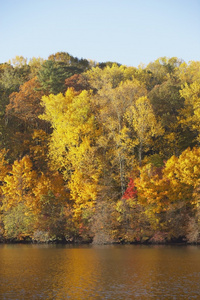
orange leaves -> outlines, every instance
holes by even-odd
[[[33,193],[34,197],[33,201],[31,205],[32,205],[33,212],[38,215],[41,211],[43,206],[44,206],[44,200],[46,195],[47,197],[50,192],[54,197],[56,203],[64,204],[67,200],[69,195],[67,194],[62,176],[57,172],[53,173],[45,174],[41,174],[41,176],[38,176],[37,181],[33,189]]]
[[[15,92],[10,95],[10,102],[6,109],[7,115],[12,114],[25,121],[27,121],[31,122],[36,119],[42,112],[42,108],[40,105],[40,101],[43,94],[43,92],[42,92],[37,89],[39,87],[36,76],[34,78],[26,82],[22,85],[21,84],[19,92]]]

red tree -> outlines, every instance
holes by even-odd
[[[128,186],[123,196],[122,195],[122,199],[128,199],[135,198],[137,194],[137,192],[133,178],[130,178],[129,181]]]

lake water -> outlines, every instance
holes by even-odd
[[[76,299],[148,299],[200,299],[200,246],[148,246],[126,245],[98,246],[34,245],[0,245],[0,299],[17,299],[21,300],[28,299]]]

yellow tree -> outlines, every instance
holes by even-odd
[[[22,56],[16,56],[16,57],[8,61],[8,63],[13,65],[15,67],[21,67],[25,65],[27,65],[27,58],[25,58]]]
[[[113,88],[110,82],[108,83],[99,90],[93,98],[93,103],[96,119],[101,129],[101,134],[97,140],[97,144],[103,153],[102,160],[106,176],[104,176],[104,181],[103,185],[108,185],[113,186],[113,180],[120,188],[121,197],[125,191],[126,185],[126,176],[128,179],[130,169],[127,167],[132,165],[129,163],[134,160],[134,152],[135,142],[133,139],[130,127],[125,119],[125,115],[138,97],[146,94],[145,88],[134,78],[131,80],[122,81],[117,87]]]
[[[7,151],[5,149],[1,149],[0,152],[0,184],[1,182],[0,187],[0,196],[2,191],[1,188],[3,186],[4,182],[4,180],[8,172],[9,168],[8,163],[6,159],[6,157]]]
[[[187,64],[188,63],[184,62],[176,69],[176,73],[178,77],[184,85],[185,83],[189,84],[193,83],[195,81],[200,81],[200,61],[191,61]]]
[[[55,205],[62,205],[66,204],[69,197],[69,196],[66,190],[64,181],[62,176],[59,172],[55,171],[57,172],[47,172],[46,174],[42,173],[38,178],[32,190],[32,192],[34,196],[34,200],[31,205],[32,211],[33,209],[34,214],[40,215],[44,207],[49,203],[45,203],[45,202],[44,198],[48,196],[49,192],[54,198],[54,203],[49,204]]]
[[[194,225],[195,222],[196,237],[199,230],[199,189],[200,179],[199,175],[200,165],[200,149],[196,148],[192,149],[188,148],[179,157],[173,156],[166,162],[164,167],[159,169],[154,167],[150,164],[144,166],[140,168],[140,177],[136,180],[136,184],[138,193],[138,201],[145,209],[145,211],[154,229],[167,231],[169,238],[173,237],[186,236],[190,222]]]
[[[32,78],[36,76],[37,76],[38,72],[41,68],[42,64],[44,63],[44,59],[43,59],[39,57],[37,58],[33,57],[29,60],[28,65],[30,66],[30,70],[31,72],[30,77]]]
[[[54,172],[49,171],[44,174],[43,172],[39,177],[32,191],[34,195],[34,200],[31,208],[35,217],[34,228],[34,239],[38,241],[46,240],[59,239],[64,239],[66,232],[65,228],[68,221],[66,214],[66,210],[69,209],[72,211],[71,207],[69,204],[69,195],[66,189],[62,174],[61,175],[58,171]],[[73,230],[73,228],[70,229]]]
[[[87,91],[83,91],[80,93],[75,92],[74,90],[69,88],[65,94],[51,95],[42,98],[42,102],[46,112],[41,117],[51,123],[53,130],[50,141],[49,148],[49,155],[51,159],[52,168],[61,170],[67,183],[70,193],[71,198],[74,202],[75,211],[79,214],[83,208],[93,205],[96,198],[98,178],[101,171],[101,165],[96,152],[95,143],[96,136],[98,133],[94,116],[91,109],[91,93]]]
[[[104,68],[103,69],[99,67],[94,67],[90,70],[84,73],[84,76],[88,81],[93,90],[100,90],[106,86],[106,85],[110,84],[112,88],[116,88],[121,82],[132,79],[136,71],[136,69],[132,67],[123,66],[123,65],[119,66],[115,63],[114,63],[110,66],[108,65]]]
[[[32,189],[35,183],[36,175],[35,171],[33,171],[32,167],[32,163],[29,157],[25,155],[20,161],[16,160],[12,165],[12,169],[9,173],[4,179],[5,183],[2,187],[3,195],[4,196],[3,201],[2,200],[3,205],[2,207],[4,211],[6,211],[13,207],[18,205],[19,203],[23,203],[26,205],[31,207],[33,199],[32,194]]]
[[[136,134],[136,136],[138,143],[138,149],[139,161],[141,165],[143,150],[147,150],[152,142],[152,138],[161,135],[163,135],[164,132],[162,127],[160,123],[157,121],[155,116],[151,105],[149,99],[145,96],[141,97],[139,97],[133,104],[130,108],[126,115],[126,117],[131,126]]]
[[[183,127],[187,126],[191,129],[189,130],[196,132],[198,143],[200,140],[200,83],[196,81],[189,85],[186,83],[180,91],[181,96],[185,99],[185,104],[183,109],[181,110],[179,120]]]
[[[2,188],[4,184],[4,180],[7,174],[8,174],[9,168],[8,161],[7,163],[6,157],[7,151],[5,149],[1,149],[0,152],[0,237],[3,232],[2,219],[1,209],[2,201]]]
[[[194,197],[196,190],[200,184],[200,148],[193,148],[192,150],[188,147],[179,157],[173,156],[166,162],[164,167],[159,169],[160,168],[153,167],[150,163],[140,168],[140,178],[136,179],[139,198],[144,205],[153,204],[155,205],[155,212],[167,209],[170,203],[176,204],[174,203],[184,200],[186,204],[192,204],[198,205]]]
[[[4,226],[5,232],[5,237],[11,239],[21,239],[28,238],[33,234],[34,215],[32,209],[32,204],[34,200],[32,189],[35,183],[36,175],[32,168],[32,164],[28,156],[24,156],[20,161],[16,160],[13,164],[11,169],[4,179],[4,183],[2,187],[3,198],[2,199],[2,207],[1,207],[3,214],[2,218]]]

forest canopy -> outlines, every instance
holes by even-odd
[[[200,61],[191,61],[187,63],[175,57],[161,57],[145,66],[130,67],[113,62],[97,62],[75,57],[64,51],[49,56],[47,60],[32,57],[29,61],[20,55],[0,66],[0,241],[61,242],[91,242],[99,244],[114,243],[158,243],[177,242],[200,243],[200,68]]]

